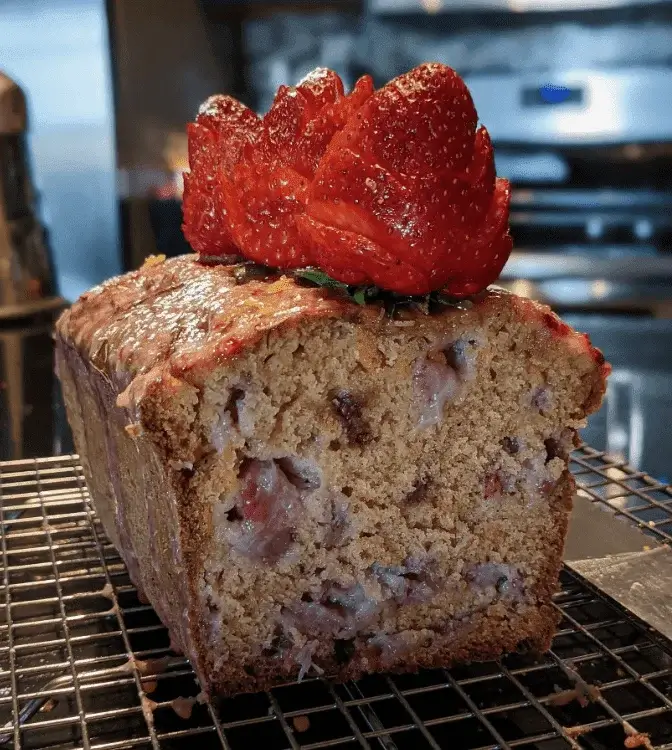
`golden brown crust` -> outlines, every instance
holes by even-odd
[[[185,582],[188,566],[185,550],[192,540],[184,540],[178,510],[184,489],[179,474],[169,470],[159,447],[151,441],[129,432],[130,423],[123,411],[116,407],[117,391],[109,380],[74,348],[60,340],[58,347],[58,369],[74,439],[82,461],[87,482],[106,533],[120,552],[141,600],[150,601],[182,651],[188,655],[198,673],[200,660],[193,648],[191,633],[196,627],[197,613]]]

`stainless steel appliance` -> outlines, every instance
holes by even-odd
[[[548,12],[556,11],[600,9],[607,8],[660,3],[667,0],[608,0],[367,0],[372,11],[382,13],[409,13],[421,11],[426,11],[432,13],[458,13],[472,11]]]
[[[511,219],[517,249],[506,271],[506,277],[532,282],[534,294],[562,307],[584,306],[636,309],[664,317],[672,295],[672,161],[672,68],[661,66],[610,70],[582,69],[519,74],[475,75],[467,78],[480,114],[496,143],[498,171],[511,179],[514,185]]]
[[[613,69],[583,69],[470,76],[468,80],[480,114],[497,144],[498,171],[513,180],[511,222],[516,249],[503,275],[503,284],[516,292],[548,302],[577,327],[588,332],[614,365],[606,403],[583,437],[640,467],[646,453],[649,471],[668,478],[672,470],[672,443],[668,426],[672,418],[672,252],[672,68],[658,65]]]
[[[25,146],[26,122],[26,105],[23,91],[10,79],[0,72],[0,459],[18,458],[28,455],[42,455],[55,449],[53,411],[55,384],[53,375],[51,329],[54,317],[65,303],[56,292],[45,233],[35,214],[33,192]]]

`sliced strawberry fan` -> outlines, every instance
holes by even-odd
[[[257,263],[284,270],[317,267],[333,279],[353,286],[373,286],[403,295],[425,295],[439,289],[456,298],[475,294],[497,279],[512,249],[508,226],[510,191],[508,181],[496,178],[492,146],[486,129],[477,127],[477,115],[466,85],[453,69],[437,64],[424,64],[375,91],[371,79],[365,75],[346,96],[338,74],[318,68],[295,87],[280,87],[270,110],[262,119],[231,97],[217,96],[207,101],[188,130],[191,173],[185,174],[184,233],[193,248],[203,259],[237,254]]]

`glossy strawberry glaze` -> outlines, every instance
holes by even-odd
[[[518,308],[524,318],[531,321],[537,321],[546,328],[553,337],[559,339],[567,339],[574,351],[587,353],[600,368],[601,375],[605,378],[611,373],[612,367],[606,360],[601,351],[592,345],[589,335],[575,331],[547,306],[526,298],[518,297],[498,288],[492,288],[490,293],[499,293],[507,295]]]
[[[361,306],[325,289],[301,286],[287,276],[237,284],[231,266],[200,263],[195,254],[147,265],[137,271],[113,279],[83,295],[60,319],[58,330],[123,390],[129,387],[138,395],[155,380],[162,379],[164,389],[183,380],[199,388],[218,366],[250,349],[268,332],[279,327],[298,325],[312,319],[336,318],[374,327],[388,324],[380,317],[381,309],[374,305]],[[495,314],[500,306],[516,306],[520,316],[545,328],[552,336],[562,338],[577,355],[588,355],[598,364],[606,377],[610,370],[601,353],[591,345],[588,337],[560,324],[548,307],[497,288],[493,288],[475,297],[471,309],[477,316]],[[429,316],[415,314],[416,322],[434,330],[437,338],[444,334],[446,316],[471,313],[448,308],[444,313]]]
[[[200,385],[218,364],[237,355],[255,343],[270,329],[312,318],[347,317],[357,307],[343,300],[326,295],[319,289],[299,286],[287,277],[237,284],[230,266],[200,264],[195,255],[183,257],[145,266],[137,271],[113,279],[83,295],[62,318],[60,328],[97,364],[109,371],[126,386],[134,379],[149,382],[154,377],[162,375]]]
[[[592,345],[589,335],[584,333],[578,333],[574,330],[553,312],[547,312],[542,315],[542,321],[555,337],[562,338],[569,336],[576,336],[583,340],[583,346],[589,353],[593,360],[600,368],[603,377],[607,377],[611,372],[612,368],[610,364],[606,362],[605,358],[601,351]]]

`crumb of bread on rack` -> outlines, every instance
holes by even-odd
[[[645,733],[636,732],[635,734],[631,734],[627,736],[624,742],[624,746],[629,749],[642,747],[651,750],[652,746],[649,735]]]
[[[307,731],[310,727],[310,721],[308,717],[303,715],[294,717],[292,721],[295,731],[299,733],[303,733]]]

